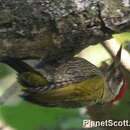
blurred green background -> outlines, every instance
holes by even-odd
[[[87,114],[83,114],[83,110],[78,109],[74,109],[52,108],[43,107],[26,102],[22,100],[21,102],[14,101],[14,103],[7,104],[0,106],[0,126],[0,130],[5,130],[1,128],[2,125],[8,126],[8,130],[47,130],[45,129],[52,130],[58,130],[75,129],[79,129],[82,127],[82,123],[83,119],[87,119],[92,118]],[[129,88],[128,91],[125,96],[123,100],[116,106],[105,110],[104,108],[99,107],[93,108],[94,112],[90,113],[91,116],[96,116],[95,119],[110,119],[121,120],[125,119],[130,120],[130,103]],[[6,88],[15,84],[16,79],[16,75],[14,70],[13,70],[7,66],[2,64],[0,64],[0,96],[4,92]],[[93,56],[95,60],[96,58],[98,63],[100,60],[104,60],[108,58],[109,58],[109,56],[106,52],[101,45],[98,45],[93,48],[94,49],[89,51],[93,52],[94,55]],[[127,48],[130,52],[130,44],[124,42],[129,41],[130,41],[130,32],[119,34],[114,36],[119,42],[123,44],[125,48]],[[102,55],[102,53],[97,53],[98,51],[102,52],[106,55],[103,55],[105,59],[104,59],[96,54]],[[126,72],[126,76],[130,77],[130,76],[129,72]],[[97,56],[98,58],[95,57]]]

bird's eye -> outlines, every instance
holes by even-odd
[[[116,70],[114,76],[115,74],[115,80],[121,81],[123,76],[122,75],[120,71],[118,70]]]
[[[116,78],[120,81],[122,80],[122,76],[120,75],[119,74]]]
[[[118,74],[116,77],[116,78],[119,82],[122,81],[123,77],[122,74]]]

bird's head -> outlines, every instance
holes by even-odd
[[[105,73],[104,73],[106,81],[107,81],[108,90],[109,90],[112,96],[112,98],[110,102],[113,104],[114,104],[119,101],[123,98],[128,87],[128,84],[125,76],[124,73],[120,60],[121,60],[121,55],[122,47],[120,47],[119,51],[117,53],[116,57],[114,59],[112,64],[107,68]]]

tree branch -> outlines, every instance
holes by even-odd
[[[30,0],[21,0],[23,1],[15,0],[9,0],[7,1],[0,1],[0,57],[6,56],[10,56],[15,57],[26,59],[38,58],[42,58],[45,63],[52,64],[56,64],[62,60],[64,61],[70,58],[81,51],[83,49],[88,46],[110,38],[110,34],[106,33],[102,30],[102,25],[101,16],[106,28],[107,27],[115,32],[121,32],[127,29],[130,24],[130,8],[125,6],[125,4],[120,1],[116,0],[117,1],[110,0],[108,1],[104,0],[98,1],[100,0],[81,0],[83,1],[71,0],[66,1],[64,0],[36,0],[38,1],[33,0],[29,1]],[[101,4],[100,14],[99,18],[99,9],[97,3]]]

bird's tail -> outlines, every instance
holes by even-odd
[[[40,84],[41,85],[44,87],[48,82],[48,80],[38,71],[34,69],[36,68],[34,68],[20,59],[16,58],[8,57],[4,57],[0,59],[0,63],[3,63],[8,65],[12,68],[18,73],[18,77],[17,79],[21,85],[25,85],[26,89],[31,86],[36,86]],[[17,89],[18,91],[20,87],[18,86],[11,86],[3,93],[4,94],[0,96],[0,102],[1,106],[3,104],[11,97],[16,93],[17,93]]]
[[[3,63],[8,65],[18,72],[18,73],[29,72],[33,72],[36,71],[32,68],[34,67],[32,67],[26,63],[21,60],[17,58],[9,57],[4,57],[0,59],[0,63]]]

